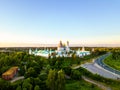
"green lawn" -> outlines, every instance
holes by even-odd
[[[115,69],[120,70],[120,59],[118,60],[116,60],[112,59],[112,55],[108,56],[104,61],[104,63],[105,63]]]
[[[64,90],[101,90],[101,89],[94,85],[83,80],[78,81],[74,80],[67,80],[66,83],[66,89]]]

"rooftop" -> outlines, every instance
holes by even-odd
[[[11,75],[14,71],[15,70],[19,68],[16,66],[14,67],[12,67],[4,73],[1,75]]]

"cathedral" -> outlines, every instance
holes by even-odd
[[[70,52],[69,43],[69,41],[66,42],[66,44],[63,44],[62,41],[60,41],[57,48],[57,52],[58,54],[62,54]]]
[[[57,50],[53,51],[51,49],[47,49],[46,51],[46,49],[42,50],[36,50],[38,49],[34,50],[29,49],[29,54],[33,54],[33,55],[47,57],[48,59],[49,56],[56,55],[56,57],[71,57],[74,52],[76,55],[76,56],[81,57],[88,55],[90,55],[90,51],[86,51],[84,47],[83,46],[82,50],[78,49],[77,51],[73,50],[70,49],[69,45],[69,41],[65,42],[67,43],[62,43],[62,41],[61,41],[58,43]]]

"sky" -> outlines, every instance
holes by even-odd
[[[33,45],[33,46],[37,44],[57,44],[61,39],[64,43],[68,40],[70,44],[87,45],[103,45],[101,44],[107,45],[112,44],[116,45],[120,45],[120,0],[0,0],[0,46],[9,46],[14,45],[12,46],[19,45]]]

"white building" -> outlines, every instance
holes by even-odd
[[[32,55],[40,56],[48,58],[52,53],[53,53],[55,52],[50,49],[49,51],[48,49],[46,50],[36,50],[38,49],[31,51],[33,50],[29,49],[29,54],[34,54]]]
[[[33,50],[29,49],[29,54],[32,54],[38,56],[42,56],[48,58],[50,56],[52,56],[52,54],[56,55],[56,57],[71,57],[74,52],[76,52],[76,55],[80,57],[87,56],[85,55],[90,55],[90,51],[85,51],[85,49],[83,46],[82,50],[79,49],[76,51],[71,50],[69,46],[69,44],[68,40],[66,44],[61,43],[63,42],[61,40],[59,43],[56,51],[52,51],[51,49],[49,50],[50,49],[44,50],[36,50],[38,49],[31,51]]]
[[[62,56],[67,57],[68,55],[67,54],[71,51],[69,47],[69,44],[68,40],[66,44],[61,43],[63,42],[61,40],[58,45],[57,50],[56,49],[57,56],[61,56],[62,58]]]
[[[80,57],[87,56],[85,55],[90,55],[90,51],[85,51],[85,50],[84,46],[81,51],[79,47],[78,51],[76,51],[76,55]]]

